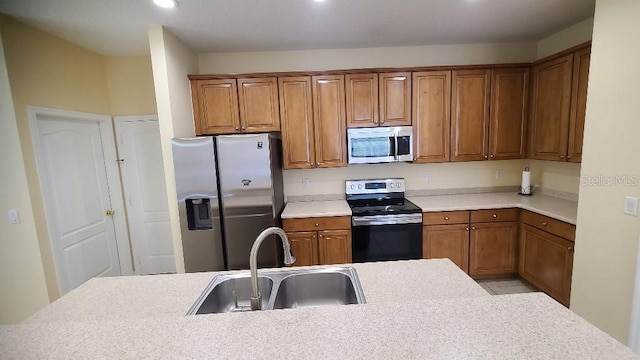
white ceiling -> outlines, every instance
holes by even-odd
[[[136,55],[149,53],[147,31],[151,24],[162,24],[198,53],[336,48],[354,48],[442,44],[500,42],[538,40],[593,15],[596,0],[327,0],[321,3],[310,0],[178,0],[179,6],[174,9],[157,8],[150,0],[0,0],[0,11],[42,30],[99,53],[107,55]]]

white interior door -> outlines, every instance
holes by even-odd
[[[136,266],[136,272],[140,274],[150,274],[176,272],[168,205],[165,183],[159,128],[157,116],[115,117],[119,153],[121,160],[120,164],[129,223],[129,227],[133,248],[133,256]]]
[[[118,179],[111,117],[39,108],[29,108],[29,112],[46,215],[60,288],[63,294],[95,276],[116,276],[131,273],[131,265],[120,187]]]

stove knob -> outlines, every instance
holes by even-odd
[[[391,183],[390,186],[390,188],[394,188],[395,187],[394,183]]]
[[[350,189],[353,189],[351,190],[355,189],[355,185],[350,185]]]
[[[358,189],[362,189],[362,184],[359,184],[358,187]]]

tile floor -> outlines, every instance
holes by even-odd
[[[506,279],[504,280],[477,280],[478,284],[486,290],[489,294],[494,295],[514,294],[519,293],[525,293],[538,291],[532,288],[519,279]]]

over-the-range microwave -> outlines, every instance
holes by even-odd
[[[413,161],[413,149],[412,126],[400,126],[398,127],[353,128],[347,129],[348,151],[348,164],[373,163],[384,163],[406,161]]]

